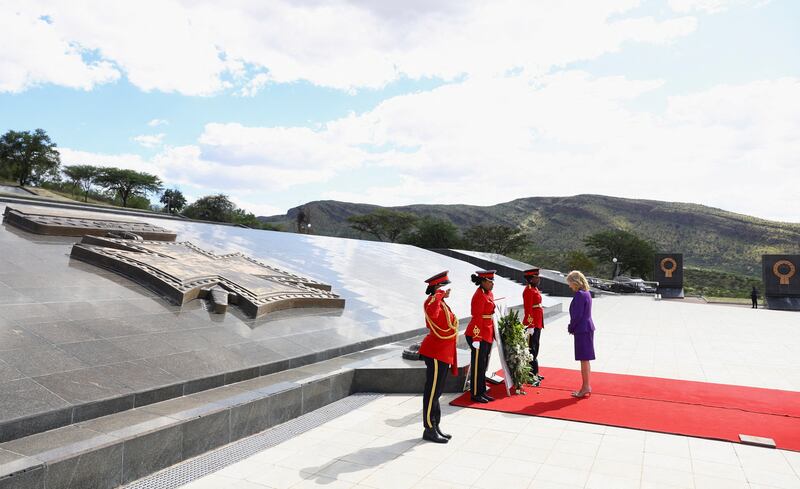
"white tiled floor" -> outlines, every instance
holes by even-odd
[[[454,437],[447,446],[421,442],[421,397],[396,395],[382,398],[278,446],[187,485],[183,489],[272,489],[309,487],[403,489],[407,488],[566,489],[677,489],[800,489],[800,453],[751,447],[737,444],[542,418],[450,407],[447,403],[454,395],[444,397],[442,427]],[[800,390],[799,314],[734,307],[663,302],[642,298],[605,298],[594,302],[598,359],[593,365],[594,370],[795,390]],[[542,339],[541,365],[573,368],[570,338],[566,333],[566,317],[548,324]]]

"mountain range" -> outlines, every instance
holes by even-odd
[[[481,224],[501,224],[519,228],[529,237],[533,248],[547,252],[563,252],[584,249],[583,238],[596,232],[611,229],[624,229],[654,242],[660,252],[683,253],[685,265],[755,276],[761,276],[761,254],[780,253],[800,253],[800,223],[776,222],[697,204],[621,198],[598,195],[583,194],[569,197],[529,197],[489,206],[461,205],[434,205],[420,204],[387,208],[417,215],[447,219],[463,231],[471,226]],[[334,201],[314,201],[291,209],[284,215],[258,218],[263,221],[292,231],[296,226],[296,219],[301,210],[308,216],[313,234],[355,238],[370,238],[350,228],[347,217],[371,212],[382,207],[374,205]]]

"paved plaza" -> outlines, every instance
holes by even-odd
[[[433,488],[642,489],[775,489],[800,488],[800,453],[747,446],[733,443],[551,419],[443,406],[442,428],[454,436],[447,446],[421,442],[421,396],[388,394],[291,439],[183,486],[187,489],[337,488]],[[718,305],[705,305],[640,297],[603,297],[594,302],[598,359],[592,366],[597,371],[800,391],[798,314]],[[566,334],[567,316],[546,323],[540,359],[542,366],[575,368],[570,337]]]

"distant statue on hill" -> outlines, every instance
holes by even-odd
[[[297,233],[302,234],[310,234],[311,223],[310,220],[310,212],[304,207],[300,209],[296,217]]]

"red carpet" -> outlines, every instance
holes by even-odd
[[[796,392],[729,385],[593,372],[591,396],[584,399],[571,398],[570,392],[580,387],[580,371],[544,367],[540,372],[546,379],[539,388],[526,386],[527,395],[513,395],[507,398],[503,385],[492,385],[488,393],[497,400],[488,404],[472,403],[468,392],[450,403],[458,406],[584,422],[683,435],[739,442],[739,434],[744,434],[772,438],[780,449],[800,451],[800,393]]]

